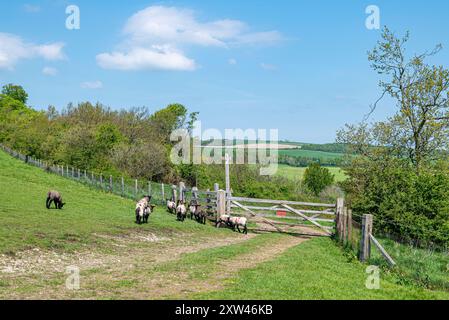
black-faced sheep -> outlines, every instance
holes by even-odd
[[[233,229],[235,231],[236,227],[239,233],[240,233],[243,231],[244,234],[247,234],[247,218],[243,217],[230,217],[229,220],[228,219],[230,225]],[[239,229],[242,228],[243,230]]]
[[[196,221],[202,224],[206,224],[207,218],[207,212],[201,208],[201,205],[197,204],[196,206],[195,215]]]
[[[176,204],[175,202],[171,200],[167,200],[167,211],[170,213],[174,214],[176,211]]]
[[[56,209],[62,209],[65,204],[60,193],[56,191],[49,191],[47,195],[46,204],[46,208],[49,209],[50,209],[51,203],[54,202]]]
[[[193,218],[197,219],[197,210],[199,205],[198,204],[196,200],[191,200],[189,206],[190,219],[194,219]]]
[[[176,208],[177,218],[180,221],[184,221],[186,217],[187,213],[187,209],[183,201],[179,200],[178,199],[178,204]]]
[[[230,226],[229,222],[230,216],[228,215],[221,215],[216,222],[216,226],[217,228],[222,226],[223,224],[227,226]]]
[[[136,205],[135,213],[136,215],[136,223],[139,224],[144,223],[148,223],[148,219],[154,207],[154,205],[150,205],[151,197],[152,196],[145,196],[144,198],[139,201]]]

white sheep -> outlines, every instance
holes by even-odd
[[[187,211],[187,209],[183,201],[179,201],[178,204],[177,209],[176,207],[177,219],[180,221],[184,221],[186,217]]]
[[[224,225],[229,226],[229,222],[230,216],[228,215],[221,215],[218,220],[217,219],[216,226],[217,228],[223,224],[226,224]]]
[[[242,232],[239,228],[243,228],[243,233],[246,234],[247,234],[247,218],[243,217],[230,217],[229,219],[229,223],[235,232],[236,227],[239,233]]]
[[[167,208],[168,212],[173,213],[175,213],[176,209],[176,204],[175,202],[171,200],[167,200]]]

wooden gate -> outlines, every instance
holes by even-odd
[[[335,231],[336,217],[340,201],[335,204],[302,202],[292,201],[235,197],[226,197],[226,201],[230,205],[223,206],[229,215],[236,216],[244,216],[248,218],[250,223],[250,230],[257,232],[278,232],[303,235],[308,236],[329,236],[333,235]]]

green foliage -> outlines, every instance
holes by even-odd
[[[304,182],[307,187],[317,196],[327,187],[333,184],[334,180],[334,177],[327,168],[323,168],[317,163],[313,163],[307,168],[304,174]]]
[[[404,160],[394,159],[380,155],[377,161],[364,158],[357,159],[347,170],[348,179],[343,184],[355,213],[360,214],[370,213],[374,215],[375,227],[378,232],[383,232],[400,240],[423,246],[433,245],[443,246],[449,244],[449,171],[445,171],[440,168],[425,168],[418,175],[410,163]]]
[[[22,104],[26,104],[28,99],[28,95],[24,89],[20,86],[12,84],[7,84],[9,85],[4,85],[2,89],[2,94],[22,103]]]

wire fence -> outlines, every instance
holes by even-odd
[[[140,199],[145,195],[152,195],[152,202],[159,204],[165,204],[167,199],[172,198],[172,189],[178,186],[139,179],[132,179],[124,177],[120,177],[95,173],[91,171],[79,169],[71,166],[54,164],[22,154],[4,145],[0,145],[0,149],[12,156],[28,164],[42,169],[50,173],[73,180],[99,190],[118,195],[125,198],[136,200]],[[188,187],[184,188],[184,197],[192,196],[192,188]]]

